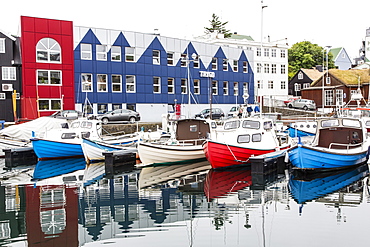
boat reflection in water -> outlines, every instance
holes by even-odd
[[[327,204],[333,204],[337,208],[342,205],[360,204],[363,199],[363,178],[369,174],[368,163],[354,168],[323,173],[299,173],[291,175],[289,182],[289,189],[293,198],[298,204],[305,204],[314,200],[317,202],[323,202]],[[300,208],[300,214],[302,212],[303,205]]]

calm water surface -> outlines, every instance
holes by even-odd
[[[70,159],[48,162],[40,162],[35,165],[1,172],[0,201],[0,245],[9,246],[206,246],[368,246],[370,207],[368,165],[337,173],[315,174],[296,174],[287,169],[272,169],[264,174],[252,174],[250,168],[219,171],[211,170],[207,161],[183,165],[137,168],[133,166],[125,167],[111,177],[104,176],[104,163],[93,164],[85,169],[83,159]],[[70,172],[65,175],[62,171]]]

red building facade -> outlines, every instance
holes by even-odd
[[[74,79],[73,34],[73,23],[69,21],[54,20],[21,16],[21,39],[22,73],[23,77],[22,84],[22,93],[21,101],[22,117],[26,119],[34,119],[38,117],[50,115],[56,111],[74,109],[75,98],[74,93]]]

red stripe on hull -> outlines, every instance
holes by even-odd
[[[206,158],[214,169],[223,168],[237,165],[241,165],[250,163],[248,159],[252,156],[256,156],[276,151],[275,149],[263,150],[247,148],[233,146],[215,142],[208,141],[202,145],[205,153]]]

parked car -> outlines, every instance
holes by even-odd
[[[83,116],[83,113],[79,111],[73,110],[60,110],[62,111],[58,111],[52,114],[51,117],[65,119],[76,119]]]
[[[234,117],[238,116],[239,110],[239,106],[235,106],[231,107],[231,108],[228,113],[228,117]]]
[[[288,98],[288,99],[283,101],[286,106],[288,106],[289,103],[300,98],[301,97],[292,97]]]
[[[212,119],[220,119],[224,117],[226,116],[221,108],[212,108]],[[210,109],[204,109],[199,113],[195,115],[195,118],[210,118]]]
[[[140,121],[140,114],[137,112],[131,110],[125,109],[115,109],[117,110],[110,111],[98,116],[97,119],[101,120],[104,123],[102,124],[107,124],[108,122],[115,121],[127,121],[131,123],[135,123],[136,121]]]
[[[298,99],[293,101],[289,103],[288,102],[288,107],[291,108],[297,108],[305,110],[311,109],[309,110],[314,110],[316,109],[316,105],[314,101],[313,100],[305,99]]]

